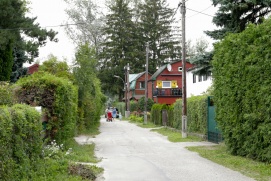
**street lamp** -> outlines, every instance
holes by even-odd
[[[114,75],[114,77],[115,77],[122,80],[123,84],[124,84],[125,96],[125,110],[127,110],[127,84],[125,82],[120,76]]]

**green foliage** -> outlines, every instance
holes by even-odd
[[[221,42],[215,46],[215,52],[213,62],[214,72],[213,70],[214,82],[214,96],[216,107],[216,120],[221,129],[226,144],[232,154],[245,156],[267,162],[271,162],[271,147],[270,143],[271,137],[271,120],[270,116],[271,112],[271,98],[270,93],[271,75],[270,68],[271,70],[270,58],[271,53],[270,48],[271,20],[269,19],[262,24],[257,26],[253,25],[249,25],[246,30],[239,34],[232,34],[228,36]]]
[[[9,84],[5,82],[0,82],[0,105],[10,105],[8,106],[12,105],[13,101],[13,91]]]
[[[154,104],[153,105],[151,109],[151,122],[155,124],[156,125],[162,125],[162,115],[161,113],[164,106],[165,106],[167,105],[157,104],[156,103]]]
[[[5,49],[2,48],[0,43],[0,81],[9,81],[10,79],[11,74],[12,70],[13,60],[12,49],[12,45],[10,41],[6,46]]]
[[[0,152],[0,158],[1,162],[0,167],[0,180],[32,180],[32,178],[35,174],[36,165],[39,160],[42,147],[42,139],[40,134],[42,127],[40,121],[41,116],[35,109],[30,107],[31,106],[17,104],[10,108],[6,107],[0,107],[0,145],[1,143]]]
[[[43,62],[43,64],[39,66],[39,71],[43,72],[47,72],[58,77],[67,78],[71,80],[73,80],[72,74],[70,73],[70,69],[68,65],[65,61],[58,61],[56,57],[52,55],[47,58],[49,58],[48,60]]]
[[[130,101],[130,112],[135,112],[133,111],[137,112],[138,110],[138,102],[136,101]]]
[[[167,136],[168,140],[172,142],[196,142],[194,141],[198,142],[202,140],[201,139],[197,137],[191,136],[186,137],[188,138],[182,138],[182,135],[180,131],[176,131],[176,130],[164,127],[165,128],[155,129],[150,130],[156,132],[157,132],[165,136]]]
[[[214,6],[218,6],[218,11],[215,15],[213,19],[214,24],[221,28],[218,30],[211,31],[207,31],[207,35],[211,36],[214,39],[223,39],[227,34],[232,33],[237,33],[241,32],[245,29],[247,24],[250,23],[259,24],[263,22],[265,16],[266,16],[271,12],[270,5],[270,1],[268,0],[257,0],[243,1],[221,0],[212,0]]]
[[[78,94],[78,109],[79,113],[78,124],[79,131],[84,131],[84,129],[89,129],[93,126],[98,122],[99,122],[102,109],[105,102],[105,97],[101,91],[101,84],[99,80],[96,75],[97,71],[96,69],[98,61],[97,61],[94,49],[85,44],[80,46],[76,53],[75,66],[73,70],[75,80],[75,84],[79,87]]]
[[[167,126],[172,127],[173,127],[174,117],[174,105],[171,105],[167,107],[167,115],[168,117]]]
[[[187,124],[188,132],[196,133],[200,133],[205,135],[207,132],[207,97],[205,96],[194,96],[187,99]]]
[[[181,130],[182,128],[182,99],[178,99],[174,104],[174,113],[173,128]]]
[[[138,101],[138,108],[141,112],[145,111],[145,97],[141,97]],[[148,98],[147,103],[147,111],[150,111],[152,107],[152,106],[154,103],[154,101],[152,99]]]
[[[15,82],[19,77],[25,73],[25,69],[23,69],[23,63],[33,63],[34,58],[38,57],[39,53],[38,48],[45,45],[48,39],[51,41],[58,41],[55,37],[57,33],[51,30],[42,29],[36,21],[36,18],[30,18],[25,14],[29,13],[29,9],[27,7],[27,1],[23,0],[0,0],[0,7],[1,10],[0,15],[0,28],[1,26],[0,35],[0,81],[9,81],[12,71],[12,82]]]
[[[73,137],[75,132],[74,131],[76,126],[77,114],[77,110],[78,98],[77,89],[69,80],[61,78],[56,77],[50,74],[43,72],[45,73],[35,73],[30,76],[20,79],[17,83],[20,87],[16,91],[16,96],[18,97],[18,101],[28,104],[36,106],[41,106],[47,110],[48,121],[47,128],[47,134],[52,140],[55,139],[58,143],[60,142],[65,143],[65,141]]]
[[[141,116],[136,114],[131,114],[129,118],[130,121],[139,123],[143,123],[144,119],[145,118]]]
[[[109,6],[109,13],[106,17],[106,21],[105,26],[103,29],[104,35],[106,38],[103,44],[103,51],[99,55],[102,61],[101,65],[101,69],[99,77],[103,83],[103,90],[107,90],[111,91],[116,92],[118,88],[123,86],[123,82],[119,82],[119,84],[112,84],[115,79],[113,75],[122,75],[123,69],[127,63],[131,62],[130,66],[137,67],[139,66],[133,66],[136,62],[144,60],[144,54],[142,48],[142,44],[138,45],[137,39],[138,37],[136,28],[135,24],[132,20],[133,17],[128,2],[121,0],[117,0]],[[142,67],[140,63],[140,67]]]
[[[241,173],[242,174],[259,181],[270,181],[271,179],[271,173],[270,164],[268,164],[261,162],[253,160],[252,159],[239,156],[235,156],[229,153],[226,146],[223,144],[218,144],[220,145],[210,146],[197,146],[187,147],[188,150],[193,151],[199,153],[199,155],[203,157],[228,168],[232,170],[234,170]]]
[[[205,96],[194,96],[187,99],[187,128],[188,132],[193,133],[198,133],[203,134],[205,135],[207,131],[207,97]],[[158,104],[154,104],[152,108],[151,115],[151,121],[156,124],[161,125],[162,125],[162,110],[165,109],[167,110],[167,121],[166,126],[180,130],[182,129],[182,101],[183,100],[179,99],[172,105],[168,106],[163,104],[164,105]]]
[[[180,59],[181,55],[180,41],[175,36],[173,39],[173,34],[176,34],[176,30],[174,33],[171,32],[173,28],[172,25],[174,18],[173,19],[174,10],[170,8],[166,0],[147,0],[139,6],[140,11],[140,18],[139,25],[140,32],[144,38],[143,42],[150,42],[149,47],[151,53],[149,55],[149,72],[153,74],[156,70],[156,66],[157,67],[164,65],[165,58],[171,61],[175,61]],[[141,65],[145,63],[141,63]]]
[[[121,113],[123,116],[125,113],[125,102],[117,102],[115,105],[116,109],[117,107],[120,114]]]

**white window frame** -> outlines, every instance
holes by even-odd
[[[182,67],[178,67],[178,71],[181,72],[182,72]]]
[[[171,81],[162,81],[162,88],[171,88]],[[169,83],[169,86],[166,86],[163,84],[167,84],[165,83]]]
[[[140,83],[139,86],[140,84],[140,89],[145,89],[145,80],[144,82],[142,81],[138,82]],[[142,85],[143,85],[143,86],[142,87]]]

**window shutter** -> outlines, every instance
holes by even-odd
[[[157,86],[158,88],[162,88],[162,81],[161,80],[157,80]]]
[[[177,88],[177,80],[172,80],[171,83],[171,88]]]

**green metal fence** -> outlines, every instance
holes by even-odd
[[[215,120],[215,107],[214,102],[212,96],[209,96],[208,99],[208,111],[207,115],[208,127],[208,136],[207,134],[208,141],[212,142],[217,143],[221,142],[223,140],[221,132],[217,127],[217,124]]]

